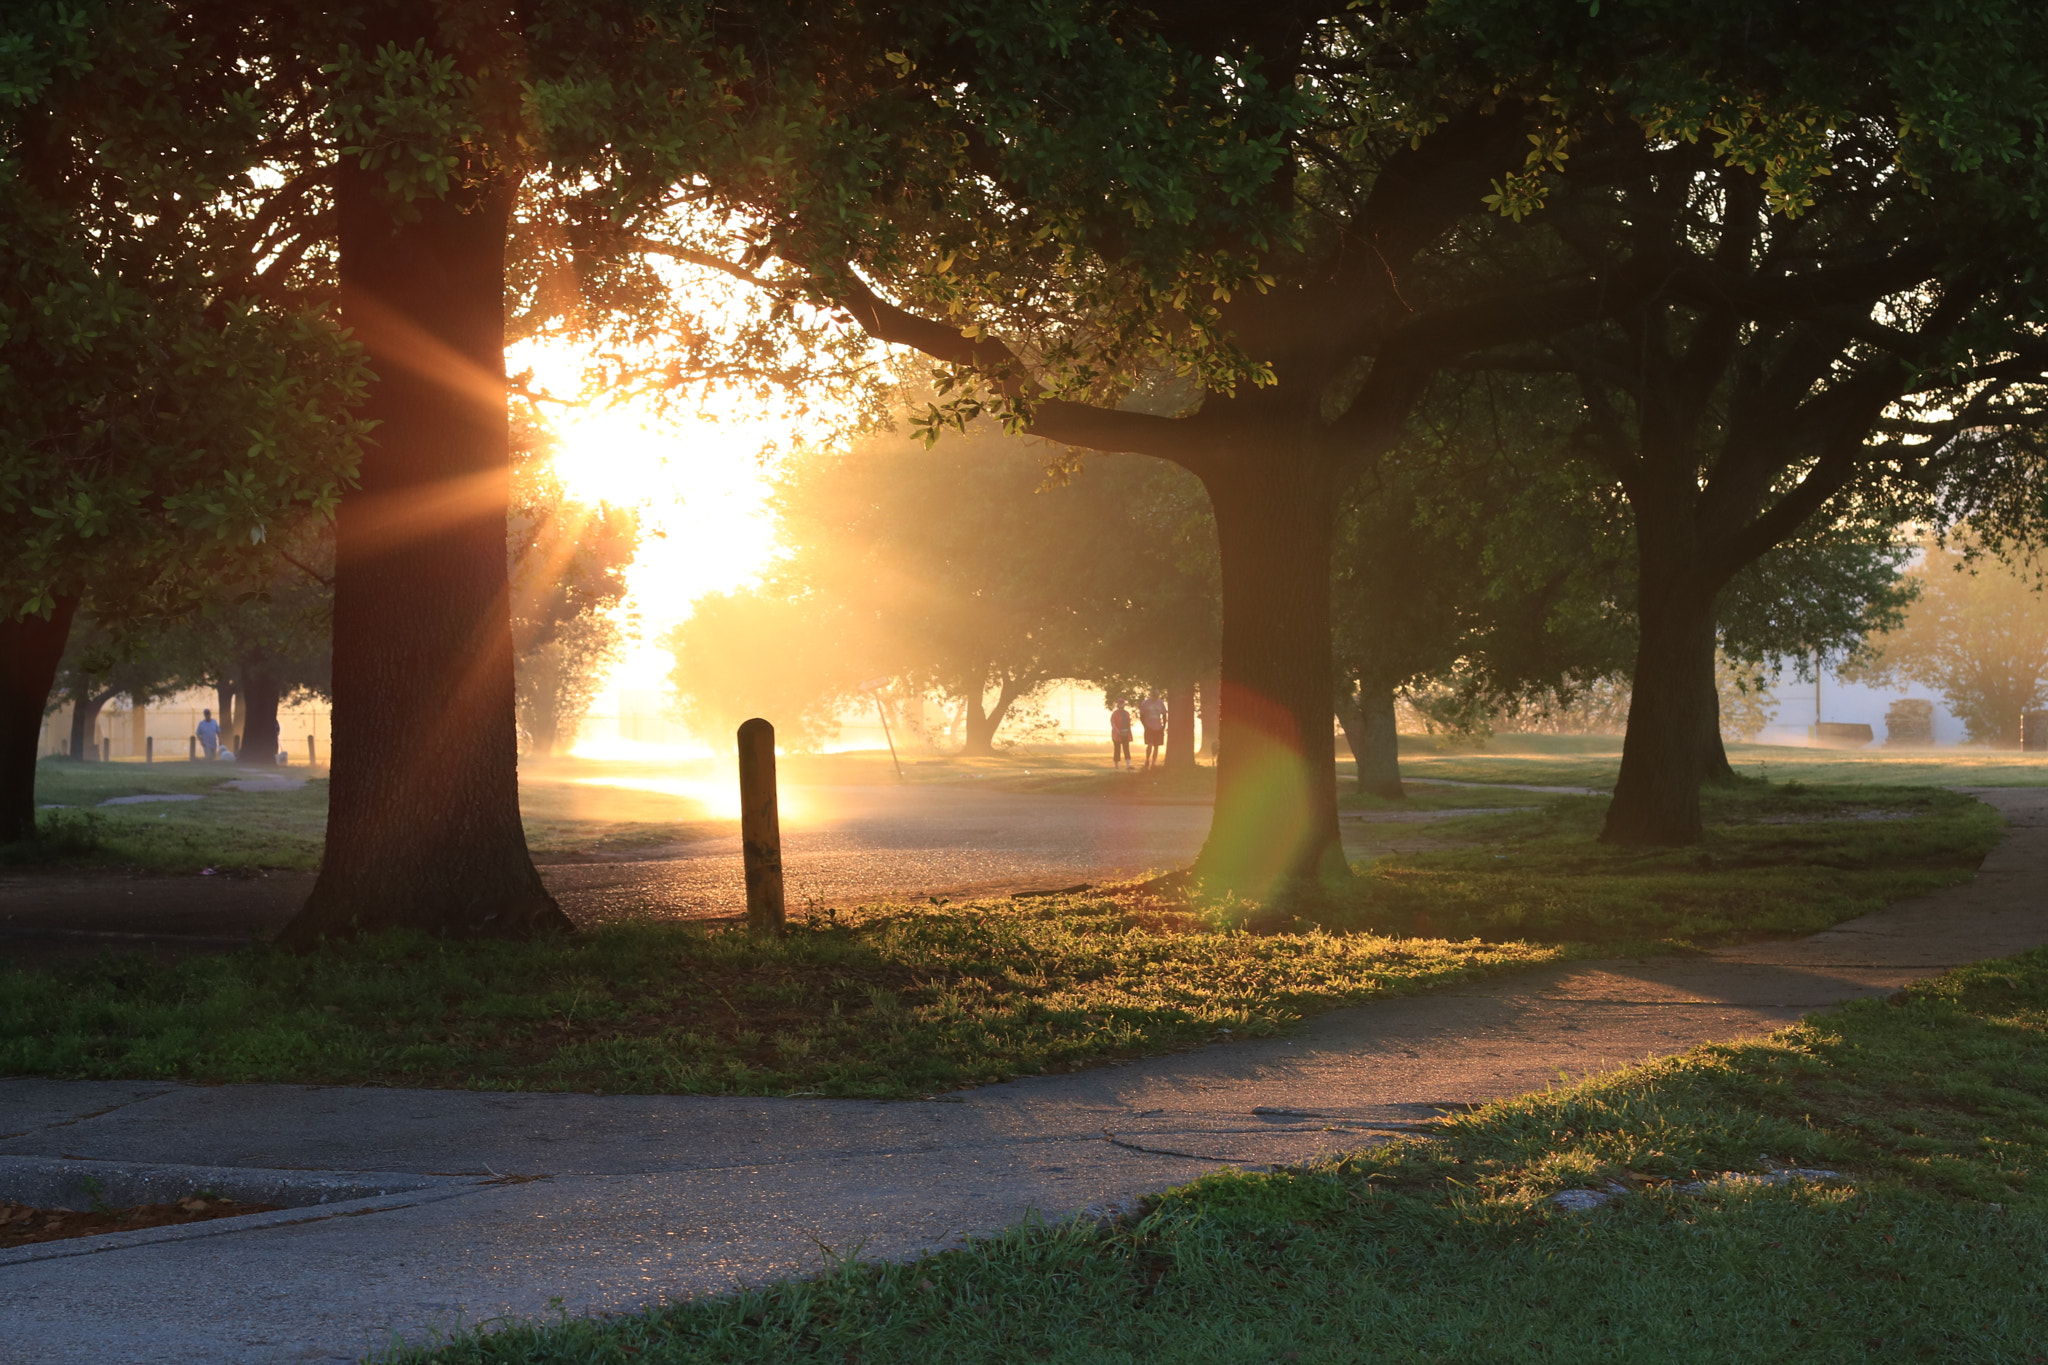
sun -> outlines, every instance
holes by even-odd
[[[650,624],[681,619],[696,596],[736,587],[756,574],[775,553],[775,527],[768,504],[770,471],[759,458],[760,434],[743,428],[700,421],[656,422],[623,409],[579,413],[562,422],[554,467],[573,497],[638,510],[644,534],[628,582]]]
[[[771,497],[776,465],[766,452],[788,448],[831,428],[832,411],[799,403],[780,405],[755,394],[709,394],[695,414],[678,411],[678,406],[643,406],[592,384],[589,353],[570,342],[534,339],[508,350],[508,363],[525,373],[538,394],[581,394],[581,402],[546,401],[536,406],[555,436],[550,463],[571,499],[634,510],[642,530],[635,559],[625,574],[627,594],[614,610],[616,621],[629,628],[624,654],[606,673],[590,727],[569,752],[580,757],[674,761],[710,752],[702,743],[673,744],[605,735],[604,712],[617,706],[623,716],[627,694],[659,695],[675,662],[662,641],[705,594],[738,590],[757,580],[779,553]]]
[[[623,408],[576,412],[558,421],[554,468],[571,497],[636,510],[642,531],[634,560],[625,573],[627,593],[615,612],[635,627],[623,655],[609,671],[604,690],[662,691],[674,662],[661,643],[671,628],[690,614],[697,599],[709,593],[735,590],[753,580],[777,553],[775,521],[769,504],[771,467],[761,461],[764,431],[741,424],[652,418]],[[671,754],[661,745],[605,737],[593,730],[570,750],[579,757],[652,759],[694,756],[703,746],[690,744]]]
[[[664,495],[683,492],[676,482],[678,471],[673,461],[676,443],[674,435],[651,428],[648,421],[626,409],[578,410],[557,425],[558,444],[552,467],[574,497],[584,502],[602,502],[621,507],[644,505]]]

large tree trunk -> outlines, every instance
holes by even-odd
[[[993,754],[993,739],[1000,724],[999,720],[992,720],[985,709],[983,697],[978,689],[969,693],[965,699],[962,754],[970,756],[989,756]]]
[[[74,759],[92,762],[100,761],[101,756],[97,733],[97,720],[104,706],[116,694],[110,690],[94,694],[89,688],[73,693],[73,706],[69,744],[70,756]]]
[[[377,425],[363,457],[359,487],[343,496],[337,522],[334,622],[332,778],[324,860],[314,892],[279,940],[304,949],[323,938],[400,926],[453,935],[521,936],[573,928],[540,881],[525,844],[518,801],[515,700],[506,554],[508,435],[503,375],[503,254],[514,187],[508,182],[397,207],[382,198],[381,172],[363,172],[345,157],[336,169],[342,317],[363,342],[376,380],[365,412]]]
[[[28,840],[35,836],[35,784],[38,746],[45,710],[78,603],[75,597],[58,598],[48,618],[0,619],[0,844]]]
[[[1217,788],[1212,830],[1191,872],[1205,886],[1276,900],[1338,887],[1350,879],[1338,833],[1335,784],[1334,697],[1330,605],[1330,557],[1335,498],[1315,460],[1276,457],[1269,460],[1239,458],[1227,470],[1204,472],[1218,530],[1222,595],[1221,716],[1224,738],[1217,764]]]
[[[1406,799],[1400,773],[1394,689],[1363,686],[1336,711],[1355,764],[1357,791],[1389,799]]]
[[[275,768],[280,745],[278,713],[281,687],[275,675],[256,666],[245,665],[241,670],[243,699],[242,744],[235,750],[240,764]]]
[[[1738,777],[1728,758],[1720,722],[1720,701],[1713,659],[1710,654],[1707,674],[1703,680],[1704,692],[1702,707],[1703,722],[1702,743],[1702,781],[1709,783],[1733,783]]]
[[[980,686],[971,687],[966,698],[963,755],[993,756],[995,738],[1009,710],[1022,690],[1012,681],[1006,680],[1000,688],[996,704],[991,708],[984,708],[984,696]]]
[[[1699,790],[1707,774],[1708,746],[1703,739],[1710,725],[1718,736],[1715,696],[1711,686],[1715,646],[1715,591],[1688,574],[1668,570],[1653,574],[1645,561],[1639,600],[1640,636],[1620,774],[1601,838],[1608,843],[1674,845],[1699,843],[1703,835]]]
[[[1168,769],[1192,769],[1196,767],[1195,718],[1196,705],[1192,680],[1183,679],[1172,684],[1167,692],[1168,708],[1166,743],[1162,765]]]

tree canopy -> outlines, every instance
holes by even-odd
[[[9,9],[0,50],[0,535],[8,544],[0,581],[0,840],[33,836],[34,734],[74,615],[121,623],[186,612],[212,597],[216,583],[262,573],[277,562],[270,548],[298,522],[330,511],[356,465],[362,426],[351,414],[367,382],[359,352],[330,321],[226,283],[243,272],[255,227],[250,195],[266,157],[264,120],[240,95],[204,20],[158,4],[26,4]]]

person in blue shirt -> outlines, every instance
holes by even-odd
[[[203,718],[196,728],[196,735],[207,759],[212,760],[217,757],[219,745],[220,727],[213,717],[210,708],[203,711]]]

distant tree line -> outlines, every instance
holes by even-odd
[[[680,718],[703,735],[721,735],[755,712],[775,713],[789,742],[803,747],[831,739],[837,715],[872,703],[862,684],[884,677],[896,726],[917,734],[927,696],[946,706],[962,752],[988,754],[1011,711],[1057,680],[1093,683],[1110,699],[1159,692],[1174,704],[1169,760],[1192,763],[1195,698],[1216,687],[1221,606],[1215,529],[1200,484],[1172,466],[1007,437],[985,422],[927,448],[898,429],[807,452],[782,467],[771,502],[784,551],[755,586],[704,597],[669,638]],[[1470,735],[1505,717],[1540,715],[1627,680],[1635,638],[1633,526],[1621,491],[1533,446],[1556,437],[1537,422],[1476,422],[1474,405],[1528,396],[1459,392],[1434,412],[1440,420],[1363,475],[1342,508],[1332,572],[1336,716],[1355,761],[1360,789],[1400,797],[1394,709],[1404,703],[1433,730]],[[1913,588],[1887,525],[1841,521],[1779,548],[1737,577],[1719,628],[1724,674],[1759,673],[1780,656],[1855,652],[1869,633],[1893,625]],[[1737,705],[1746,692],[1732,683],[1720,689]]]

